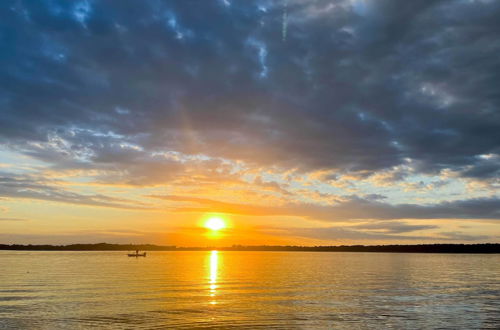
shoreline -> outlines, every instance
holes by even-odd
[[[366,246],[362,245],[336,246],[247,246],[237,245],[229,247],[189,247],[163,246],[147,244],[117,244],[99,243],[97,244],[81,244],[59,245],[38,245],[0,244],[0,250],[11,251],[119,251],[129,251],[133,250],[148,251],[210,251],[214,250],[221,251],[267,251],[271,252],[275,251],[286,252],[370,252],[393,253],[442,253],[451,254],[455,253],[462,254],[496,254],[500,253],[500,243],[466,244],[430,244],[408,245],[370,245]]]

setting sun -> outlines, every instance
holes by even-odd
[[[226,222],[220,217],[211,217],[204,223],[205,228],[215,231],[217,231],[226,228]]]

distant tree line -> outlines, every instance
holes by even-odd
[[[314,252],[379,252],[402,253],[500,253],[500,243],[471,244],[431,244],[409,245],[367,245],[317,246],[270,246],[266,245],[254,246],[234,245],[230,247],[189,247],[161,246],[149,244],[118,244],[98,243],[96,244],[47,245],[12,245],[0,244],[0,250],[18,250],[41,251],[133,251],[137,250],[146,251],[207,251],[211,250],[228,251],[281,251]]]
[[[59,245],[19,245],[15,244],[11,245],[6,245],[0,244],[0,250],[18,250],[41,251],[133,251],[137,250],[146,251],[162,251],[175,250],[176,246],[160,246],[149,244],[118,244],[99,243],[95,244],[81,244]]]

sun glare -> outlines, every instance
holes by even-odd
[[[210,217],[205,223],[204,227],[213,231],[217,231],[226,228],[226,224],[224,220],[222,218],[218,217]]]

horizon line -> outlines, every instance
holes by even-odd
[[[305,252],[390,252],[413,253],[500,253],[500,243],[470,243],[472,244],[458,243],[413,244],[365,245],[323,245],[311,246],[289,245],[236,245],[221,247],[208,246],[202,247],[180,247],[173,245],[137,244],[122,244],[104,243],[79,243],[63,245],[40,244],[36,245],[30,244],[26,245],[20,244],[0,244],[0,250],[48,251],[128,251],[132,250],[155,251],[209,251],[213,250],[228,251],[276,251]]]

